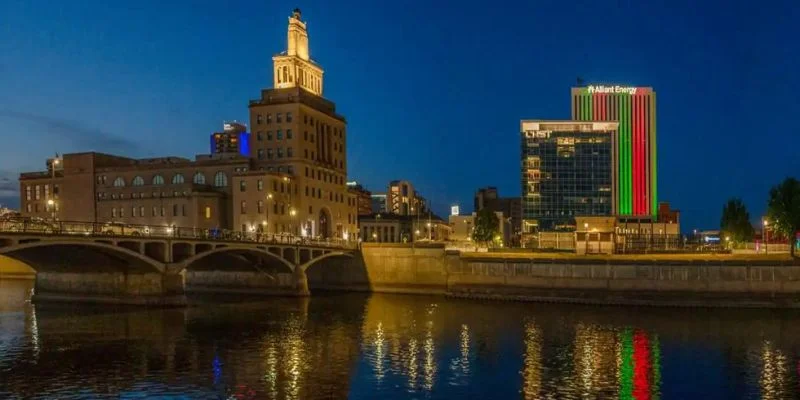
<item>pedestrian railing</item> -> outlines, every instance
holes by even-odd
[[[189,239],[252,243],[305,245],[312,246],[339,248],[358,248],[358,242],[341,238],[314,238],[286,233],[268,233],[256,231],[250,231],[246,232],[215,228],[211,229],[171,226],[156,226],[113,223],[82,222],[72,221],[50,221],[41,219],[21,218],[6,218],[0,220],[0,233],[23,233],[45,235],[66,235],[104,237],[120,236],[127,237],[177,239]]]

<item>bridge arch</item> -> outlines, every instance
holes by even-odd
[[[329,258],[338,257],[344,257],[351,258],[353,257],[352,253],[348,252],[340,251],[332,251],[312,259],[305,263],[299,266],[304,272],[308,270],[311,267],[318,264],[319,262]]]
[[[262,247],[222,246],[194,255],[182,261],[179,265],[180,272],[184,271],[206,258],[214,255],[229,254],[251,255],[271,260],[276,261],[282,266],[286,267],[290,272],[294,272],[296,266],[291,263],[279,255],[269,251],[265,251]]]
[[[104,241],[59,241],[37,240],[8,246],[0,247],[0,255],[22,262],[39,272],[55,268],[53,260],[72,262],[77,264],[69,267],[74,270],[85,269],[91,270],[97,267],[126,272],[164,272],[165,268],[164,264],[125,247],[121,247]],[[90,252],[101,257],[95,261],[109,261],[113,264],[105,265],[78,265]],[[46,247],[57,251],[52,253],[42,252]]]

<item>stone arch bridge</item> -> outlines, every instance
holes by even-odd
[[[202,292],[301,295],[309,295],[307,270],[318,265],[323,269],[327,263],[357,262],[358,250],[354,243],[305,241],[299,238],[276,237],[269,240],[225,240],[190,237],[168,237],[135,235],[94,234],[90,233],[76,234],[53,232],[7,232],[0,229],[0,255],[18,260],[28,265],[37,272],[35,299],[98,302],[128,304],[185,304],[185,290]]]

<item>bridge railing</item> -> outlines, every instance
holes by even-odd
[[[0,232],[9,233],[22,233],[56,235],[66,235],[104,237],[146,237],[172,239],[194,239],[233,242],[304,245],[337,248],[358,248],[358,242],[354,240],[348,240],[340,238],[313,238],[283,233],[267,233],[255,231],[244,232],[221,229],[210,229],[170,226],[155,226],[112,223],[105,223],[70,221],[49,221],[40,219],[22,218],[6,218],[0,220]]]

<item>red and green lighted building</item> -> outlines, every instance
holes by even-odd
[[[572,119],[583,121],[614,121],[619,122],[613,166],[614,181],[613,188],[616,200],[612,212],[618,216],[655,217],[658,209],[657,197],[656,118],[656,94],[651,87],[633,87],[614,85],[591,85],[583,87],[573,87],[571,91],[572,99]]]

